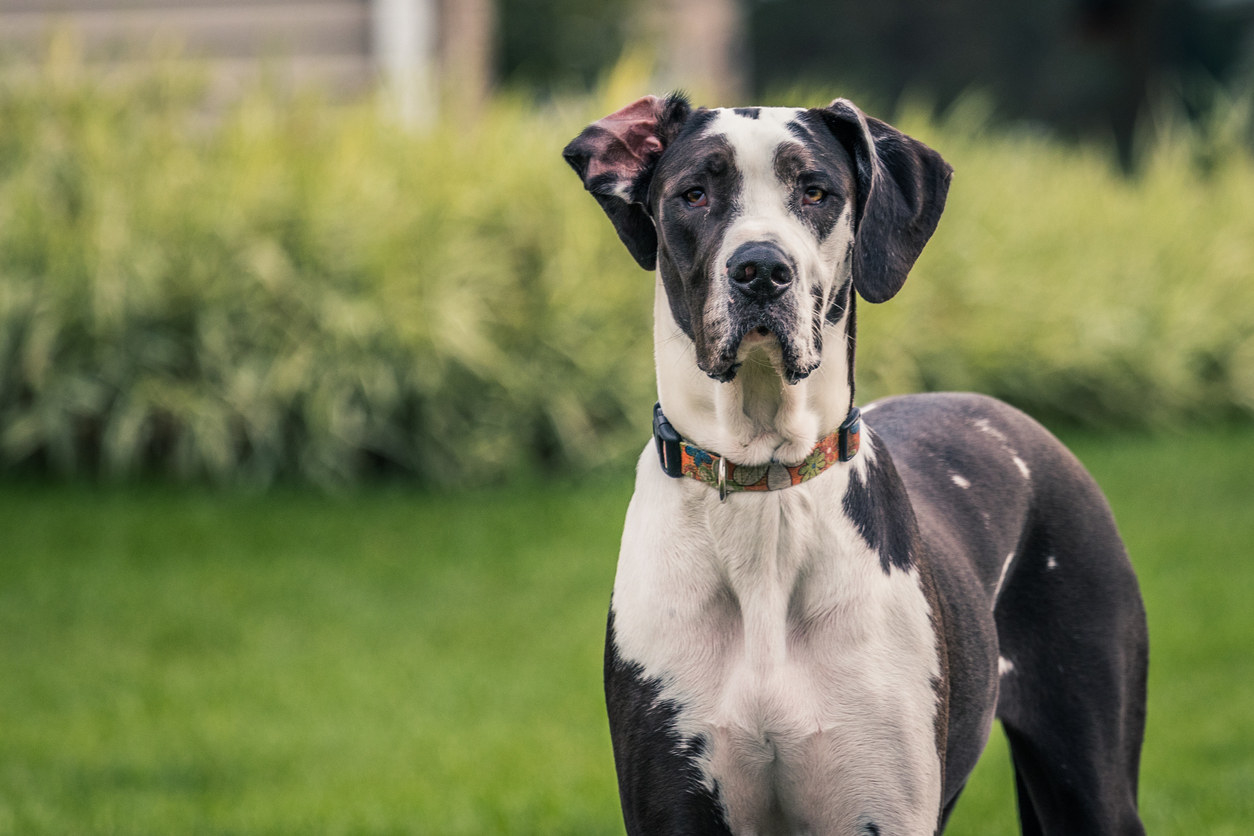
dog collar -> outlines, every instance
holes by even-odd
[[[859,408],[853,407],[840,427],[819,441],[808,456],[799,465],[789,466],[774,462],[764,465],[736,465],[719,454],[706,451],[686,441],[676,432],[663,413],[659,402],[654,408],[653,433],[662,471],[674,478],[685,476],[717,486],[722,500],[730,492],[775,490],[798,485],[815,477],[836,462],[849,462],[857,453],[860,446],[861,426]]]

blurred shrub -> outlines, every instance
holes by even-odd
[[[958,105],[939,126],[904,115],[902,127],[939,148],[956,169],[944,218],[898,301],[872,311],[863,306],[860,378],[874,393],[938,389],[975,389],[999,396],[1045,419],[1090,426],[1162,429],[1194,421],[1248,420],[1254,412],[1254,156],[1244,138],[1251,122],[1249,109],[1226,112],[1226,124],[1188,126],[1184,120],[1167,120],[1147,135],[1141,170],[1131,179],[1120,174],[1106,149],[1062,144],[1028,133],[987,133],[977,107]]]
[[[545,106],[503,96],[472,124],[446,121],[418,134],[398,128],[370,104],[346,107],[258,92],[223,114],[207,115],[204,88],[172,71],[105,80],[72,59],[53,58],[37,72],[0,74],[0,464],[116,478],[149,473],[263,484],[284,477],[334,486],[393,471],[439,486],[489,480],[532,468],[585,471],[630,458],[646,440],[652,395],[651,278],[636,267],[558,153],[582,125],[641,92],[613,81],[601,99]],[[1147,426],[1254,411],[1254,161],[1237,147],[1209,153],[1201,175],[1196,141],[1179,134],[1160,141],[1137,181],[1120,179],[1103,154],[1026,136],[983,133],[960,111],[940,125],[906,117],[905,127],[941,149],[958,170],[942,227],[900,297],[881,309],[863,305],[859,374],[864,397],[923,388],[972,388],[1002,396],[1035,411],[1089,424]]]

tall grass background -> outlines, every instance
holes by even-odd
[[[36,70],[0,69],[0,468],[119,480],[141,475],[252,484],[287,480],[341,487],[388,472],[440,487],[487,482],[532,470],[581,472],[627,461],[646,439],[653,392],[650,315],[653,280],[628,257],[605,218],[561,160],[560,149],[584,124],[648,91],[645,72],[627,62],[591,97],[537,103],[522,95],[500,94],[473,121],[446,119],[417,132],[394,123],[374,102],[346,105],[259,88],[226,110],[210,110],[206,85],[171,66],[128,77],[103,74],[63,47]],[[938,149],[957,169],[945,217],[902,293],[888,305],[861,308],[860,399],[920,389],[974,389],[1002,397],[1052,420],[1103,427],[1162,428],[1185,422],[1247,420],[1254,414],[1254,161],[1249,145],[1250,111],[1235,104],[1205,126],[1167,118],[1145,136],[1138,173],[1125,177],[1105,148],[1061,143],[1040,133],[993,129],[975,98],[935,118],[919,107],[882,115]],[[793,102],[821,106],[840,89]]]

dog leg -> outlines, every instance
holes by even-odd
[[[1145,832],[1137,812],[1137,777],[1144,720],[1147,644],[1144,616],[1132,574],[1112,524],[1096,515],[1051,522],[1048,530],[1031,533],[998,600],[996,612],[1002,659],[998,713],[1009,741],[1014,764],[1023,833],[1080,835],[1139,836]]]

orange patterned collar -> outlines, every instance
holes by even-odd
[[[821,439],[808,456],[800,464],[789,466],[774,462],[763,465],[736,465],[719,454],[706,451],[684,440],[667,421],[659,403],[655,405],[653,427],[655,441],[663,471],[674,478],[686,476],[718,487],[721,500],[730,492],[775,490],[798,485],[815,477],[836,462],[847,462],[857,454],[860,444],[861,429],[860,412],[857,407],[852,407],[846,419],[838,429]]]

